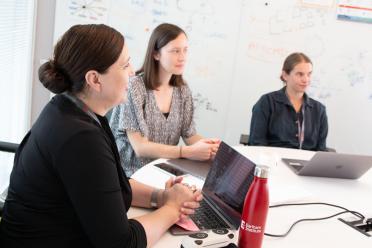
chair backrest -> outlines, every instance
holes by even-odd
[[[331,152],[336,152],[336,149],[330,147],[326,147],[326,151]]]
[[[13,153],[14,153],[17,151],[19,144],[18,144],[7,142],[0,141],[0,152]],[[5,202],[5,199],[7,195],[8,187],[1,191],[3,192],[0,192],[0,218],[2,214],[2,210]],[[1,170],[1,166],[0,168]]]
[[[15,153],[18,148],[19,144],[7,142],[0,141],[0,151],[6,152]]]
[[[249,138],[249,134],[241,134],[240,137],[239,144],[244,144],[242,145],[248,146]],[[336,149],[329,147],[328,148],[327,146],[326,151],[331,152],[336,152]]]
[[[244,145],[247,146],[248,144],[249,138],[249,134],[241,134],[240,137],[239,143]]]

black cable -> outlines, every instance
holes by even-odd
[[[341,210],[348,211],[358,217],[362,219],[365,219],[365,216],[358,212],[354,211],[352,211],[341,206],[333,204],[320,202],[312,202],[308,203],[298,203],[280,204],[270,206],[270,208],[274,208],[286,206],[294,206],[311,205],[324,205],[333,207],[343,209]]]
[[[319,218],[314,218],[302,219],[298,220],[292,224],[287,232],[283,234],[278,234],[263,233],[267,236],[274,237],[286,237],[291,231],[295,225],[301,222],[309,221],[313,221],[329,219],[345,213],[350,213],[358,217],[362,220],[366,219],[365,218],[361,213],[354,211],[352,211],[340,206],[332,204],[319,202],[314,202],[312,203],[300,203],[282,204],[274,205],[270,206],[270,208],[274,208],[286,206],[293,206],[312,205],[323,205],[330,206],[338,208],[345,210],[344,211],[337,213],[333,215]]]

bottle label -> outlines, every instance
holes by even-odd
[[[247,231],[252,233],[259,234],[262,232],[262,226],[258,226],[254,225],[248,223],[243,220],[242,219],[240,227],[242,231]]]

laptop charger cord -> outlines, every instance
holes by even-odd
[[[345,210],[329,216],[318,218],[307,218],[298,220],[293,223],[285,234],[275,234],[265,233],[266,236],[273,237],[285,237],[290,233],[294,226],[298,224],[298,223],[310,221],[316,221],[328,219],[335,217],[342,214],[349,213],[353,214],[354,215],[359,218],[360,218],[361,221],[364,221],[365,217],[360,213],[355,211],[349,210],[341,206],[336,205],[327,203],[319,202],[311,202],[307,203],[296,203],[282,204],[272,205],[268,208],[275,208],[289,206],[294,206],[315,205],[324,205],[333,207]],[[372,222],[372,218],[371,218],[366,221],[368,222]]]

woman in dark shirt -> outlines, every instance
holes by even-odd
[[[119,154],[105,115],[107,111],[126,99],[128,80],[133,73],[129,60],[129,54],[122,35],[114,29],[104,25],[76,25],[69,29],[58,42],[55,47],[53,59],[42,65],[39,70],[39,77],[44,86],[57,95],[48,103],[33,126],[23,140],[16,154],[7,197],[0,226],[0,247],[144,247],[153,245],[170,226],[193,212],[201,198],[200,191],[193,191],[181,183],[179,179],[173,181],[169,180],[164,190],[155,189],[127,178],[121,167]],[[149,214],[129,220],[126,213],[131,205],[145,207],[159,207]]]
[[[285,85],[282,89],[263,95],[253,107],[250,130],[249,145],[285,147],[318,151],[319,150],[326,150],[326,139],[328,131],[328,124],[325,106],[319,102],[311,98],[305,93],[310,83],[312,71],[312,62],[304,53],[293,53],[286,58],[283,65],[281,79]]]

